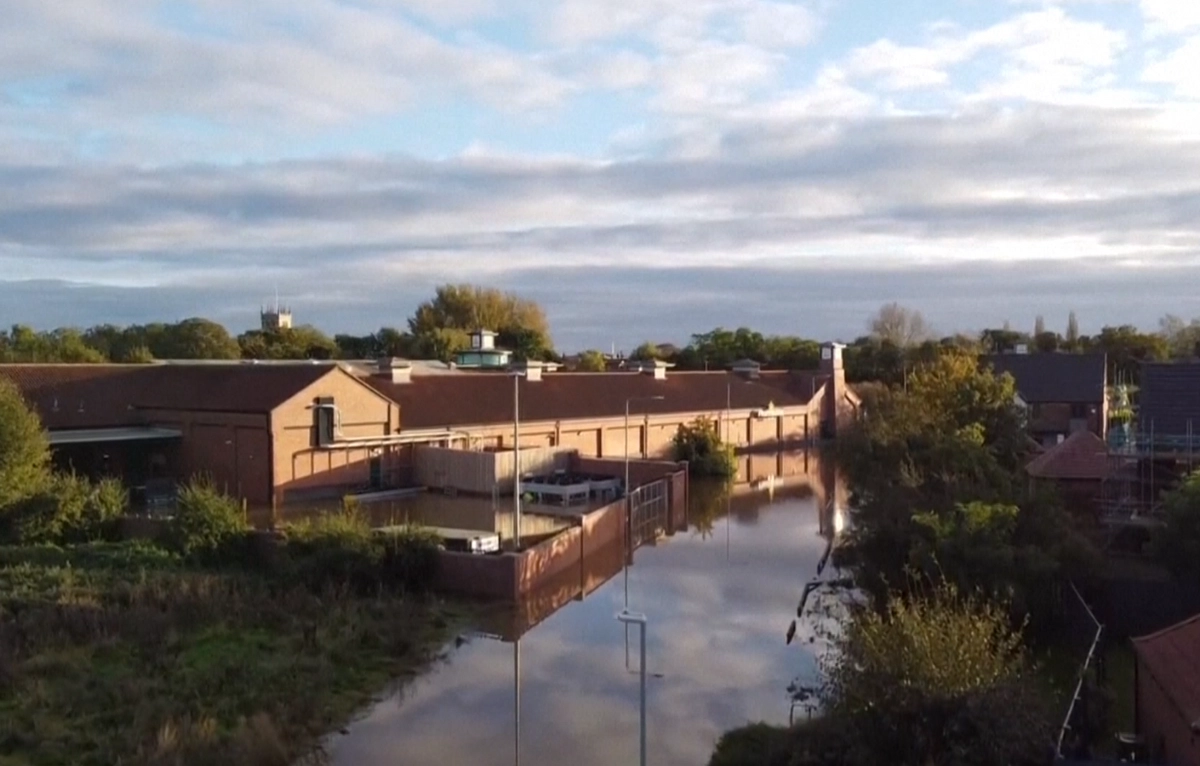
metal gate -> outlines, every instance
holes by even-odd
[[[630,529],[633,549],[645,543],[655,540],[667,531],[669,519],[668,493],[666,480],[658,480],[632,490],[629,495]]]

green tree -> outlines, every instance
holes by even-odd
[[[710,418],[700,417],[690,423],[680,425],[672,441],[673,458],[678,461],[687,461],[689,472],[692,476],[698,476],[728,478],[736,473],[737,464],[733,447],[722,442],[716,422]]]
[[[228,332],[225,327],[213,321],[201,318],[190,318],[173,325],[147,328],[152,340],[146,344],[156,358],[165,359],[231,360],[240,358],[241,350],[237,342]]]
[[[853,523],[837,555],[842,564],[853,567],[858,583],[882,603],[892,589],[903,586],[911,570],[944,574],[949,580],[973,587],[999,583],[1006,597],[1019,591],[1022,606],[1038,607],[1038,619],[1050,617],[1030,595],[1055,576],[1068,574],[1088,563],[1087,549],[1060,506],[1041,497],[1029,495],[1022,470],[1028,455],[1021,411],[1015,406],[1013,380],[1007,375],[998,377],[967,354],[944,353],[934,362],[912,370],[905,387],[876,392],[876,399],[863,418],[837,440],[832,447],[854,495]],[[1011,555],[1021,554],[1022,571],[1015,571],[1002,556],[994,560],[984,549],[997,546]],[[1045,558],[1026,551],[1027,546],[1037,549]],[[1015,521],[1006,506],[1017,506]]]
[[[647,341],[638,346],[631,355],[630,359],[641,361],[649,361],[663,358],[658,344]]]
[[[313,326],[303,325],[297,327],[272,330],[268,331],[256,330],[249,331],[239,336],[237,340],[242,358],[259,359],[298,360],[303,359],[330,359],[338,354],[338,344]]]
[[[607,368],[607,361],[605,355],[601,352],[597,350],[587,350],[579,354],[578,368],[580,371],[599,372],[604,372]]]
[[[859,610],[837,636],[824,664],[825,678],[819,694],[825,711],[822,717],[787,731],[758,724],[725,734],[718,744],[710,766],[875,766],[882,763],[903,766],[1032,766],[1046,762],[1053,740],[1053,720],[1036,685],[1028,680],[1030,669],[1020,630],[1013,629],[1004,606],[961,596],[952,586],[940,586],[910,598],[890,597],[881,611]]]
[[[1117,327],[1105,326],[1098,335],[1090,339],[1090,350],[1107,354],[1110,376],[1115,380],[1123,379],[1136,384],[1140,377],[1141,362],[1163,360],[1170,358],[1171,349],[1168,341],[1161,335],[1142,332],[1132,325],[1123,325]]]
[[[28,406],[17,387],[8,378],[0,377],[0,514],[13,503],[31,495],[44,487],[50,476],[50,450],[47,438],[37,414]]]
[[[518,358],[541,359],[552,353],[552,344],[544,311],[537,303],[496,289],[464,284],[438,286],[434,298],[419,305],[408,323],[410,331],[420,348],[427,349],[434,345],[444,352],[447,336],[433,342],[429,339],[432,334],[447,331],[459,331],[464,336],[477,329],[489,329],[497,333],[501,345],[513,349]],[[445,354],[435,357],[446,359]]]
[[[421,357],[449,362],[454,360],[459,352],[466,350],[470,347],[470,340],[468,332],[464,330],[448,328],[441,328],[422,333],[414,338]]]
[[[1064,337],[1065,344],[1068,350],[1073,351],[1079,351],[1078,347],[1081,339],[1077,317],[1073,309],[1069,313],[1067,325]]]
[[[1189,475],[1173,490],[1163,496],[1163,511],[1166,524],[1154,534],[1151,547],[1159,561],[1178,577],[1200,586],[1200,470]]]

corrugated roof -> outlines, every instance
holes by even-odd
[[[1018,392],[1027,403],[1098,403],[1104,401],[1107,376],[1107,360],[1105,354],[1035,353],[1018,354],[987,355],[983,360],[991,365],[997,374],[1008,373],[1014,378]]]
[[[1171,702],[1185,719],[1193,726],[1200,726],[1200,613],[1190,619],[1156,633],[1133,640],[1134,649],[1140,661],[1164,691]]]
[[[11,379],[38,413],[47,429],[113,427],[135,425],[141,422],[140,409],[182,409],[256,413],[268,412],[304,388],[335,369],[332,365],[248,365],[231,363],[227,364],[113,365],[38,364],[0,365],[0,374]]]
[[[1146,363],[1142,366],[1138,408],[1139,430],[1147,434],[1152,431],[1156,436],[1186,436],[1189,432],[1200,439],[1200,362],[1177,362],[1173,363]]]
[[[727,372],[670,372],[663,381],[646,374],[616,372],[595,373],[547,374],[539,381],[521,381],[521,419],[531,421],[546,421],[624,416],[626,399],[662,395],[663,401],[639,401],[632,404],[632,414],[651,413],[720,411],[726,408],[727,390],[732,409],[766,408],[772,401],[778,407],[806,407],[825,379],[813,375],[767,374],[751,381]],[[412,378],[411,382],[396,384],[380,376],[363,378],[369,385],[400,404],[404,429],[510,423],[513,416],[513,379],[504,373],[480,373]]]
[[[1102,439],[1090,431],[1077,431],[1062,442],[1050,448],[1029,462],[1026,467],[1028,474],[1036,478],[1067,480],[1104,480],[1109,474],[1109,464],[1107,446]]]

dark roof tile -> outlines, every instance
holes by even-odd
[[[987,355],[985,362],[991,365],[997,374],[1008,373],[1014,378],[1018,392],[1027,403],[1098,403],[1104,401],[1107,381],[1107,360],[1105,354],[1036,353],[1018,354]]]
[[[1190,433],[1200,438],[1200,362],[1178,362],[1174,363],[1145,363],[1142,367],[1138,406],[1139,429],[1146,434],[1153,432],[1156,436],[1185,436]]]

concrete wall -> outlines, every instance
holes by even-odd
[[[578,525],[562,531],[553,537],[518,554],[476,555],[442,551],[438,587],[445,591],[484,598],[514,602],[573,570],[578,571],[586,557],[594,552],[598,553],[623,540],[625,501],[618,501],[583,516]]]
[[[398,447],[319,448],[315,445],[314,405],[317,397],[333,397],[341,418],[341,436],[347,438],[381,437],[396,433],[400,430],[400,414],[397,406],[343,370],[335,369],[276,409],[271,415],[271,431],[274,441],[274,502],[281,503],[306,497],[332,496],[369,485],[371,458],[377,456],[383,476],[394,475],[399,471],[402,460]]]
[[[1139,733],[1143,736],[1155,761],[1169,766],[1200,766],[1200,739],[1191,734],[1190,724],[1172,702],[1158,681],[1139,659],[1136,674],[1136,715]]]
[[[497,486],[502,494],[512,494],[516,454],[510,450],[505,452],[465,450],[420,446],[413,450],[415,482],[421,485],[434,488],[450,488],[474,494],[490,495]],[[521,448],[520,468],[523,474],[549,473],[568,467],[571,450],[559,447],[535,447],[531,449]]]

